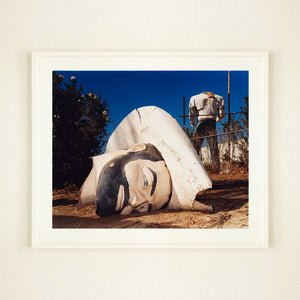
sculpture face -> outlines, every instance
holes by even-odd
[[[104,167],[100,175],[98,182],[96,197],[97,208],[96,213],[100,216],[107,216],[119,212],[123,214],[129,214],[133,211],[145,212],[151,210],[156,210],[160,208],[169,201],[172,186],[170,174],[160,154],[152,144],[141,144],[145,146],[141,148],[136,148],[124,155],[119,156],[109,161]]]
[[[161,208],[169,199],[171,191],[171,178],[168,170],[166,166],[164,161],[159,161],[155,162],[150,160],[143,160],[139,159],[128,163],[125,167],[125,172],[126,176],[129,186],[129,192],[130,196],[129,203],[132,207],[137,208],[140,212],[144,208],[151,204],[152,210],[157,210]]]

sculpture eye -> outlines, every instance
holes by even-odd
[[[144,189],[146,189],[148,185],[148,181],[145,175],[144,178]]]

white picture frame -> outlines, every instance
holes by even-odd
[[[268,212],[269,208],[268,177],[268,72],[269,58],[267,52],[209,52],[187,51],[136,51],[122,52],[116,51],[110,52],[32,52],[32,228],[31,245],[35,248],[103,248],[107,249],[120,248],[167,248],[188,249],[211,248],[266,248],[269,244],[269,225]],[[52,77],[52,73],[55,70],[169,70],[249,70],[249,98],[254,100],[249,102],[249,141],[250,162],[249,167],[249,226],[245,229],[56,229],[52,228]]]

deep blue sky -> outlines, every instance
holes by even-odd
[[[61,71],[57,70],[57,72],[65,77],[65,82],[69,83],[71,76],[75,76],[79,85],[81,82],[85,93],[94,92],[101,96],[109,105],[111,123],[108,131],[110,135],[113,130],[122,120],[128,114],[134,109],[142,106],[155,105],[165,110],[178,120],[179,124],[183,127],[183,119],[179,117],[183,112],[183,97],[186,97],[186,112],[188,112],[188,105],[190,97],[205,91],[211,91],[224,97],[226,110],[227,113],[228,71]],[[242,99],[248,95],[248,71],[231,71],[231,93],[230,102],[231,112],[236,112],[240,111],[239,106],[243,105]],[[189,125],[188,120],[185,124]],[[227,120],[225,117],[223,122]]]

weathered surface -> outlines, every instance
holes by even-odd
[[[120,123],[111,136],[108,142],[106,152],[111,152],[123,149],[127,149],[133,145],[139,143],[151,143],[158,149],[165,161],[172,179],[172,196],[169,204],[170,208],[177,209],[186,209],[188,210],[193,208],[193,201],[198,191],[202,191],[211,188],[211,181],[198,155],[189,139],[176,120],[169,114],[165,111],[155,106],[147,106],[134,110]]]

